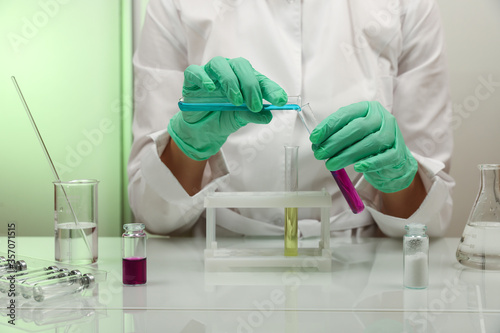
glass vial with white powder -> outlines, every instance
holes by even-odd
[[[404,287],[412,289],[422,289],[427,288],[428,284],[429,268],[428,254],[429,252],[429,239],[426,233],[427,227],[423,224],[409,224],[405,226],[407,232],[403,239],[404,253]]]

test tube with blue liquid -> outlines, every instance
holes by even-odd
[[[301,105],[301,100],[300,96],[290,96],[288,103],[282,106],[273,105],[264,101],[263,106],[263,110],[271,111],[288,110],[293,110],[297,111],[298,115],[305,127],[309,135],[318,124],[316,119],[309,104]],[[209,101],[206,99],[198,101],[194,100],[185,101],[183,98],[178,101],[179,110],[184,111],[250,111],[245,104],[237,106],[227,101],[217,100]],[[339,170],[330,171],[351,210],[354,214],[358,214],[364,210],[364,205],[344,168]]]

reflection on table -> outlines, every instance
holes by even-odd
[[[89,332],[247,332],[450,332],[497,332],[500,327],[500,272],[465,269],[456,262],[455,255],[458,238],[431,239],[429,288],[422,290],[403,289],[403,270],[402,241],[395,239],[330,239],[333,259],[331,272],[312,271],[307,265],[292,268],[226,272],[205,272],[203,252],[205,245],[205,239],[153,237],[148,240],[148,283],[143,286],[123,286],[121,282],[120,238],[100,238],[99,262],[94,267],[108,272],[106,281],[99,283],[92,296],[59,303],[21,306],[16,320],[27,322],[27,330],[59,327],[55,320],[63,320]],[[217,240],[226,247],[240,248],[267,246],[282,243],[279,239],[234,238]],[[30,238],[30,246],[25,246],[26,255],[35,255],[37,251],[31,248],[49,247],[53,240],[47,237]],[[3,317],[0,328],[6,327],[8,317]],[[299,240],[304,245],[318,240]],[[44,259],[51,259],[48,249]]]

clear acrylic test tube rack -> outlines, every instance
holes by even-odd
[[[205,271],[210,272],[239,270],[247,268],[274,268],[301,267],[316,268],[320,271],[330,271],[332,259],[330,247],[330,226],[329,215],[332,203],[330,194],[324,190],[322,191],[273,192],[215,192],[205,197],[206,219],[207,226],[206,231]],[[216,209],[221,208],[285,208],[288,207],[307,208],[319,208],[321,212],[321,236],[317,248],[299,248],[297,257],[284,257],[283,248],[249,249],[239,249],[219,248],[216,239]]]

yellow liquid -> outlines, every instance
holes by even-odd
[[[285,208],[285,253],[284,251],[285,256],[298,256],[298,217],[297,208]]]

